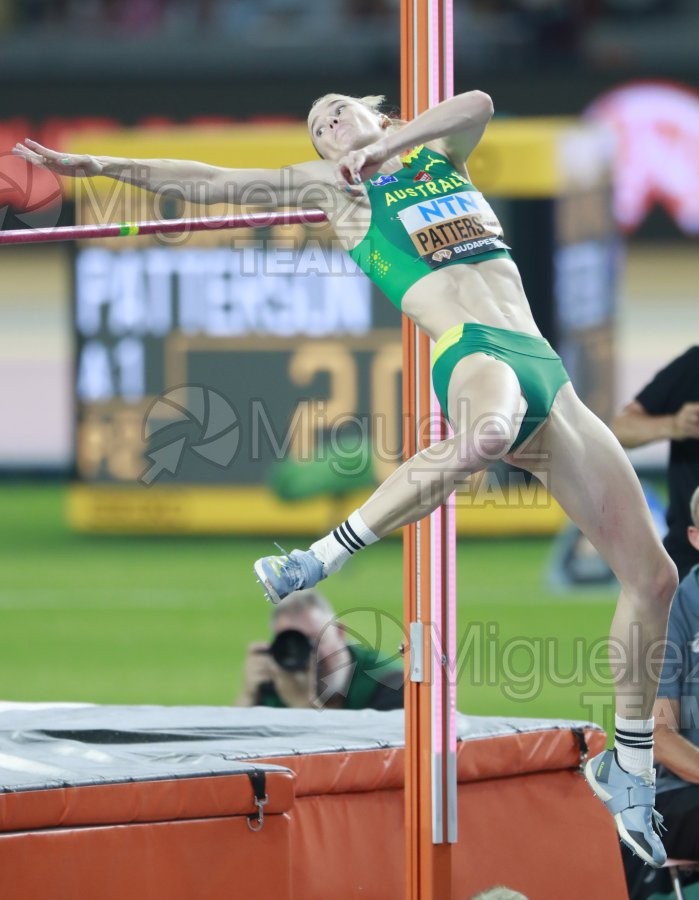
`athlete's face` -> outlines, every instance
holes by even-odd
[[[383,132],[381,120],[378,114],[360,102],[344,96],[334,94],[324,98],[312,107],[307,120],[309,132],[312,142],[322,157],[331,160],[341,159],[348,151],[366,146],[380,138]]]

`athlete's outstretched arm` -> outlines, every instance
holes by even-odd
[[[479,142],[493,114],[493,105],[490,96],[483,92],[476,90],[454,96],[425,111],[401,128],[392,129],[377,141],[365,147],[348,153],[338,164],[340,175],[348,184],[355,184],[365,180],[376,172],[385,161],[416,145],[440,140],[450,158],[456,162],[464,162]]]
[[[191,202],[205,204],[226,203],[271,207],[291,205],[309,207],[323,206],[322,188],[332,170],[326,162],[318,161],[289,166],[277,169],[225,168],[194,161],[166,159],[136,159],[63,153],[44,147],[32,139],[16,145],[12,152],[29,162],[63,176],[80,177],[105,176],[155,193],[172,194]]]

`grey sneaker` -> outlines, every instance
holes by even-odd
[[[322,563],[311,550],[305,551],[295,549],[288,554],[264,557],[254,562],[254,571],[263,587],[267,599],[274,604],[278,603],[289,594],[295,591],[312,587],[326,576]]]
[[[614,750],[606,750],[588,761],[585,767],[584,774],[592,789],[613,815],[621,841],[645,862],[659,869],[666,861],[667,855],[656,829],[662,826],[662,816],[654,810],[655,792],[655,770],[649,770],[643,775],[635,775],[627,772],[619,766]]]

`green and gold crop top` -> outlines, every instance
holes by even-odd
[[[421,145],[402,157],[403,168],[392,174],[379,174],[365,182],[371,207],[371,220],[367,234],[349,254],[357,264],[399,309],[405,293],[417,281],[434,270],[458,263],[474,263],[497,257],[509,257],[508,247],[502,239],[502,228],[486,199],[453,165],[445,156]]]

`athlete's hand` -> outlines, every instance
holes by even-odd
[[[380,141],[379,141],[362,148],[351,151],[339,160],[337,167],[337,175],[339,187],[352,195],[360,195],[363,191],[362,183],[377,173],[387,157]]]
[[[699,439],[699,403],[694,402],[692,403],[685,403],[675,415],[675,430],[674,440]]]
[[[36,166],[44,168],[59,175],[75,177],[88,177],[101,174],[103,165],[94,156],[68,154],[49,149],[30,139],[16,144],[12,150],[13,154]]]

